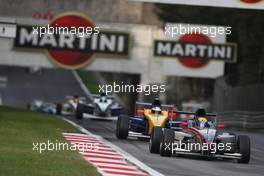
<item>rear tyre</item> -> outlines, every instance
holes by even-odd
[[[57,105],[56,103],[56,115],[61,115],[62,109],[62,104],[58,103]]]
[[[76,110],[76,116],[75,114],[76,119],[83,119],[84,105],[85,104],[78,104]]]
[[[31,110],[31,104],[29,104],[31,103],[27,104],[27,110]]]
[[[129,127],[129,117],[126,115],[120,115],[118,118],[117,122],[116,131],[116,135],[118,139],[127,139],[128,135]]]
[[[250,138],[248,136],[244,135],[239,135],[238,138],[237,142],[238,148],[238,152],[242,155],[241,159],[238,159],[238,163],[249,163],[250,159]]]
[[[162,137],[160,145],[161,145],[160,148],[160,154],[161,156],[170,157],[172,156],[172,146],[174,142],[175,136],[175,134],[173,130],[168,129],[164,129],[163,137]]]
[[[160,144],[162,137],[163,134],[162,129],[161,127],[153,127],[152,132],[150,137],[149,146],[149,151],[152,153],[159,153],[160,149]]]

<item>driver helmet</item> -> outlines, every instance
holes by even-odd
[[[159,98],[155,98],[152,104],[153,107],[157,107],[155,106],[161,107],[161,100],[160,102]]]
[[[161,114],[161,108],[157,106],[153,107],[151,110],[152,114],[158,115]]]
[[[208,122],[207,118],[203,117],[199,117],[198,120],[198,124],[200,129],[205,129],[203,128],[207,127]]]
[[[201,129],[202,129],[206,127],[208,123],[208,118],[207,120],[205,109],[201,108],[200,108],[196,111],[195,116],[195,120],[197,124],[197,126]]]
[[[102,97],[105,97],[106,95],[107,94],[103,92],[99,95]]]
[[[102,102],[107,102],[107,97],[105,96],[107,96],[103,91],[100,95],[100,97],[99,101]]]
[[[197,111],[195,112],[195,116],[198,117],[204,116],[205,117],[206,116],[206,112],[205,109],[201,108],[197,109]]]
[[[78,95],[75,95],[73,99],[74,102],[78,103],[80,99]]]

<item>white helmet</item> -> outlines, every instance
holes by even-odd
[[[151,109],[151,110],[153,114],[160,114],[161,112],[161,108],[157,106],[156,106]]]

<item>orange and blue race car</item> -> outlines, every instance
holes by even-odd
[[[149,139],[153,131],[159,131],[163,129],[161,128],[175,128],[175,129],[179,127],[180,122],[176,121],[176,113],[174,112],[175,106],[173,105],[169,105],[161,104],[160,99],[156,99],[152,102],[154,103],[136,102],[136,108],[134,116],[121,115],[118,117],[116,130],[116,134],[117,138],[122,139],[127,139],[127,137],[130,137],[145,138]]]

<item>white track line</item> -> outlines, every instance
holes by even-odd
[[[90,136],[102,142],[113,149],[117,151],[124,156],[125,159],[139,167],[141,170],[145,171],[149,174],[153,176],[164,176],[164,175],[146,165],[122,149],[117,146],[106,140],[100,136],[94,134],[90,132],[84,128],[77,124],[63,117],[61,117],[62,119],[71,124],[81,131],[81,132]],[[116,175],[115,172],[107,171],[107,174],[103,173],[101,169],[98,169],[100,173],[104,175],[105,176],[109,176]],[[93,160],[97,160],[101,158],[93,158],[85,157],[86,159],[90,161]],[[124,176],[126,172],[116,172],[117,174],[121,176],[123,174]],[[121,162],[118,160],[116,160],[112,162]],[[64,133],[63,134],[67,135],[70,133]],[[107,158],[103,160],[106,161],[106,159],[110,159],[112,158]],[[145,174],[142,172],[142,176]],[[141,174],[137,174],[140,175],[141,175]],[[72,136],[74,136],[73,134]],[[84,134],[83,136],[85,136]]]
[[[84,158],[87,160],[96,164],[100,164],[104,163],[109,164],[113,164],[120,165],[129,166],[132,164],[128,164],[126,161],[122,160],[117,161],[117,160],[108,159],[94,158]]]
[[[108,155],[114,155],[118,154],[118,153],[114,151],[114,152],[107,151],[93,150],[81,150],[80,154],[81,152],[81,154],[90,153],[98,153]]]
[[[123,156],[121,155],[116,155],[118,156],[114,155],[107,155],[103,154],[91,153],[83,153],[82,155],[86,157],[95,157],[96,158],[97,157],[102,158],[106,158],[119,159],[123,159]]]
[[[94,143],[96,142],[71,142],[69,143],[81,146],[85,145],[89,146],[88,145],[92,146],[95,145],[97,147],[99,147],[103,149],[110,149],[111,147],[105,145]]]
[[[146,173],[144,173],[138,170],[136,171],[126,171],[128,170],[124,171],[126,170],[114,169],[102,169],[104,173],[105,171],[106,173],[109,172],[115,172],[116,174],[120,173],[118,174],[128,174],[126,175],[135,174],[145,176],[149,175]]]
[[[65,133],[67,132],[63,133],[63,135],[68,136],[73,136],[78,137],[82,136],[86,138],[88,138],[87,134],[71,133]],[[65,118],[61,117],[59,118],[63,118],[63,119]],[[65,119],[66,121],[68,120],[66,119]]]
[[[127,165],[113,164],[108,164],[102,163],[104,164],[100,163],[94,163],[96,166],[101,167],[113,167],[114,169],[114,167],[118,168],[129,169],[137,169],[137,167],[135,166],[129,165],[125,166]]]
[[[93,150],[104,152],[116,152],[116,151],[110,148],[107,148],[99,147],[97,145],[96,149]],[[87,149],[87,148],[80,146],[79,145],[79,149],[85,152]],[[88,150],[89,150],[89,149],[88,148]]]

